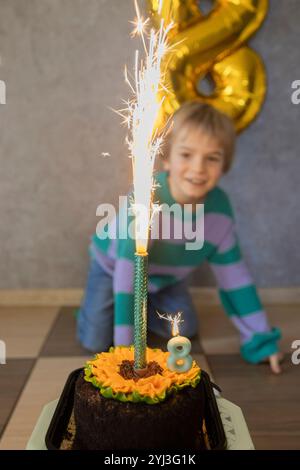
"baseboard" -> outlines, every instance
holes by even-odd
[[[83,289],[34,289],[16,290],[12,289],[10,290],[0,290],[0,307],[6,307],[10,306],[15,307],[40,306],[58,307],[63,306],[74,306],[79,305],[83,295]],[[276,288],[264,288],[258,290],[263,304],[300,304],[300,287]],[[199,287],[192,287],[191,292],[198,304],[209,305],[220,305],[217,289],[208,287],[203,288]]]
[[[68,306],[74,306],[80,304],[83,293],[83,289],[26,289],[22,290],[16,289],[17,290],[12,289],[10,290],[0,290],[0,306],[13,306],[17,307],[34,306],[47,306],[51,307]]]

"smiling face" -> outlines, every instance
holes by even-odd
[[[169,183],[172,196],[179,204],[198,203],[202,203],[207,193],[215,187],[223,173],[224,163],[224,150],[217,140],[202,128],[198,129],[187,126],[180,130],[172,142],[168,158],[165,162],[164,167],[169,173]]]

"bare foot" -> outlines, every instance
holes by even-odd
[[[282,370],[280,366],[280,362],[282,362],[283,358],[284,357],[282,353],[276,353],[268,357],[271,370],[274,374],[279,374],[283,371]]]

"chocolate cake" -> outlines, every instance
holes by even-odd
[[[76,432],[73,449],[115,450],[130,449],[200,449],[202,445],[201,438],[205,401],[204,389],[200,368],[194,363],[192,368],[187,374],[180,374],[167,370],[166,363],[168,354],[158,350],[146,349],[149,358],[148,369],[143,377],[135,376],[133,368],[133,348],[114,348],[108,353],[102,353],[96,356],[94,360],[88,362],[85,370],[78,377],[75,390],[74,405],[74,412],[76,427]]]

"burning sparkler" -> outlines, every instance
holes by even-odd
[[[135,370],[146,368],[146,343],[148,275],[147,271],[148,255],[147,251],[150,225],[153,208],[152,200],[153,188],[153,173],[155,157],[159,153],[163,137],[158,135],[158,130],[156,125],[163,99],[158,100],[158,95],[163,89],[163,75],[161,71],[162,60],[168,50],[167,39],[168,33],[172,27],[172,23],[166,26],[162,20],[158,32],[151,28],[147,38],[145,29],[149,21],[141,16],[137,1],[135,0],[136,19],[133,23],[135,27],[132,35],[140,34],[142,40],[145,56],[141,60],[139,50],[135,54],[134,78],[131,80],[125,68],[125,79],[133,94],[133,98],[126,103],[127,107],[119,111],[129,129],[129,135],[127,141],[132,161],[134,194],[135,228],[136,251],[135,258],[135,281],[134,286],[135,302],[134,306],[135,332],[134,344],[135,348]],[[162,1],[160,0],[160,9]]]
[[[140,13],[137,2],[135,1],[137,19],[133,22],[135,26],[133,33],[140,34],[144,46],[145,58],[141,60],[138,49],[135,54],[134,83],[128,76],[127,68],[125,68],[125,79],[133,94],[133,98],[128,101],[126,109],[120,111],[129,129],[129,135],[127,141],[132,160],[134,193],[134,207],[136,215],[136,252],[143,255],[147,252],[148,236],[152,207],[153,172],[155,157],[159,153],[163,137],[158,135],[156,123],[163,100],[158,101],[158,94],[163,88],[163,75],[161,71],[162,60],[168,50],[167,41],[167,36],[172,24],[165,27],[163,19],[159,31],[151,29],[149,36],[149,45],[147,49],[144,29],[149,19],[144,20]]]

